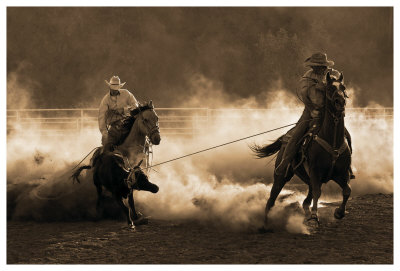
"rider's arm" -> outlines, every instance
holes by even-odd
[[[102,135],[107,134],[106,121],[106,114],[108,109],[107,100],[107,96],[105,96],[102,100],[100,104],[98,116],[98,119],[99,129],[102,134]]]
[[[128,105],[124,107],[124,114],[129,114],[129,112],[133,109],[137,108],[138,107],[138,103],[136,99],[132,93],[130,91],[126,90],[126,91],[128,95],[128,101],[127,103]]]
[[[316,109],[310,98],[311,93],[311,88],[315,88],[317,82],[316,81],[312,79],[307,77],[303,77],[300,81],[300,97],[303,102],[305,105],[306,109],[310,111],[311,112]]]

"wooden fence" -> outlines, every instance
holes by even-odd
[[[61,135],[67,132],[81,132],[87,129],[97,129],[98,125],[97,120],[98,109],[94,108],[78,108],[74,109],[21,109],[15,110],[11,109],[7,110],[7,134],[20,128],[31,130],[32,132],[53,135]],[[250,122],[254,116],[271,113],[277,116],[293,114],[300,116],[302,108],[286,109],[220,109],[198,108],[157,108],[156,111],[160,118],[160,129],[163,135],[196,135],[200,129],[202,129],[217,119],[222,117],[228,121],[240,118],[248,117]],[[346,121],[350,121],[354,120],[359,121],[361,116],[362,120],[375,119],[393,119],[393,108],[348,108],[346,111]]]

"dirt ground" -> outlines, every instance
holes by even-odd
[[[348,203],[348,215],[342,220],[321,221],[321,225],[309,235],[293,234],[283,230],[265,234],[254,232],[236,232],[191,221],[174,221],[150,220],[148,225],[137,227],[136,233],[128,230],[124,221],[114,220],[67,222],[40,223],[29,221],[7,221],[7,264],[14,264],[213,264],[292,264],[296,263],[315,264],[393,264],[393,195],[375,194],[352,198]],[[320,212],[332,212],[339,203],[333,203],[321,208]]]

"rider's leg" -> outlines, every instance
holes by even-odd
[[[349,132],[345,126],[345,137],[348,143],[350,150],[351,155],[352,153],[352,143],[351,136]],[[353,172],[352,165],[350,165],[349,171],[350,175],[350,179],[355,179],[355,176]]]
[[[306,132],[309,126],[309,122],[310,118],[308,113],[307,115],[304,111],[296,126],[292,131],[291,136],[288,142],[284,152],[282,160],[278,166],[276,167],[275,172],[278,175],[283,175],[286,173],[287,169],[288,166],[294,157],[297,151],[299,145],[298,144],[299,142]]]
[[[103,144],[105,152],[106,151],[110,151],[111,153],[118,144],[120,133],[120,129],[119,131],[120,126],[119,123],[116,122],[111,125],[108,131],[108,134],[107,141]]]

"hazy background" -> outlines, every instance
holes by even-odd
[[[199,78],[219,87],[222,93],[229,93],[228,101],[257,96],[276,87],[295,93],[298,79],[306,70],[301,64],[314,51],[324,51],[335,63],[334,67],[344,72],[347,85],[359,92],[353,106],[367,106],[375,103],[389,107],[393,106],[393,8],[358,7],[332,8],[294,8],[248,7],[232,8],[204,7],[168,8],[162,7],[140,8],[128,7],[106,8],[81,7],[75,8],[7,7],[7,108],[52,108],[97,107],[107,90],[104,80],[117,73],[139,100],[154,100],[158,107],[180,107],[183,100],[192,96]],[[263,107],[270,97],[265,99],[257,105]],[[202,103],[203,107],[214,106]]]
[[[393,107],[393,20],[391,8],[7,8],[7,108],[54,108],[97,107],[107,90],[104,80],[117,73],[140,101],[152,99],[157,107],[264,108],[295,109],[284,114],[266,110],[241,110],[217,115],[193,137],[162,136],[161,144],[154,147],[154,164],[216,145],[295,122],[301,114],[301,103],[296,96],[297,81],[306,70],[301,64],[314,51],[325,51],[336,63],[335,68],[344,71],[349,97],[347,107]],[[288,128],[162,165],[150,173],[150,180],[160,186],[160,192],[154,195],[141,191],[136,193],[138,206],[147,214],[160,219],[192,219],[220,224],[237,230],[260,225],[272,182],[274,158],[255,160],[247,144],[266,144],[283,134]],[[72,173],[71,169],[93,148],[100,145],[100,134],[97,127],[79,134],[65,132],[63,137],[42,137],[22,123],[7,138],[7,206],[9,219],[31,219],[39,221],[93,219],[95,212],[96,192],[89,173],[82,173],[82,184],[73,184],[69,177]],[[346,114],[346,125],[353,137],[353,165],[357,170],[357,179],[351,182],[354,196],[370,193],[393,193],[393,119],[380,116],[370,118],[360,112],[356,114]],[[305,185],[292,182],[281,193],[288,196],[278,201],[271,216],[289,231],[306,233],[300,211],[285,209],[293,203],[301,203],[305,196]],[[341,192],[337,185],[331,182],[323,186],[322,201],[341,200]],[[324,218],[333,220],[333,209]]]

